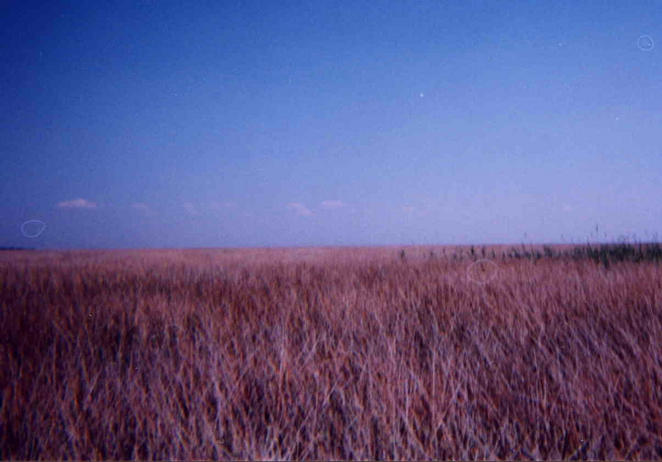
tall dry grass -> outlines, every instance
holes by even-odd
[[[507,249],[494,247],[497,272],[488,283],[478,284],[466,276],[473,260],[482,256],[472,249],[420,248],[239,250],[88,252],[3,252],[0,256],[0,458],[4,459],[185,459],[202,458],[299,459],[596,458],[661,459],[662,453],[662,268],[658,261],[618,262],[606,266],[589,258],[514,258]]]

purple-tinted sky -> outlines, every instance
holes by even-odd
[[[592,239],[613,240],[625,235],[648,240],[662,230],[662,13],[660,2],[358,1],[261,2],[176,1],[36,2],[0,1],[0,245],[51,248],[94,247],[176,247],[557,242]]]

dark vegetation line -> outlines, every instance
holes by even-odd
[[[574,246],[567,249],[559,249],[549,246],[543,246],[542,250],[529,250],[524,246],[520,248],[513,247],[506,253],[508,258],[518,259],[539,260],[543,258],[554,259],[591,260],[602,265],[607,268],[612,264],[622,262],[662,262],[662,246],[658,243],[614,243],[612,244],[589,244]]]
[[[550,260],[571,260],[575,261],[588,260],[601,264],[606,268],[615,263],[626,262],[638,263],[649,262],[657,263],[662,261],[662,246],[659,242],[641,243],[612,243],[569,245],[541,245],[501,246],[504,250],[497,250],[492,246],[470,246],[466,250],[457,246],[451,256],[451,260],[458,261],[468,258],[472,260],[483,259],[491,259],[496,261],[519,260],[529,260],[534,262],[545,259]],[[397,253],[401,261],[407,261],[407,252],[404,248]],[[428,252],[428,258],[433,259],[438,255],[433,249]]]

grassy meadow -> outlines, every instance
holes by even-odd
[[[620,245],[608,246],[536,246],[153,250],[131,251],[0,251],[0,459],[341,459],[662,459],[662,251],[659,245]]]

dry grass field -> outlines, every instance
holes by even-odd
[[[513,459],[662,459],[662,261],[659,247],[623,246],[614,249],[477,247],[430,247],[121,251],[0,251],[0,459],[26,459]]]

